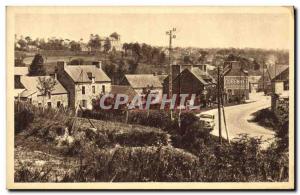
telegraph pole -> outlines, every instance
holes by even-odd
[[[172,74],[172,53],[171,55],[172,51],[172,39],[175,39],[176,37],[176,35],[174,34],[176,30],[176,28],[174,28],[172,29],[167,31],[166,33],[169,37],[169,98],[172,98],[173,93],[172,92],[172,83],[173,79]],[[170,112],[171,120],[173,120],[173,115],[171,107],[171,103],[170,106]]]
[[[221,81],[220,76],[220,66],[218,66],[217,73],[218,73],[217,86],[218,102],[218,115],[219,131],[219,143],[222,144],[222,137],[221,122],[221,86],[220,86],[221,84],[220,79]]]

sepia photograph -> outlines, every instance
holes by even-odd
[[[125,7],[51,7],[7,6],[6,11],[7,129],[7,189],[178,189],[191,190],[195,189],[290,190],[295,189],[294,96],[295,91],[294,28],[294,7],[172,7],[157,6]]]

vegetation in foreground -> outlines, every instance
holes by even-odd
[[[25,107],[18,110],[15,119],[17,124],[25,118],[17,116],[21,114],[29,119],[16,129],[15,152],[15,182],[81,182],[104,181],[108,182],[161,181],[171,181],[190,182],[194,181],[207,182],[229,181],[236,182],[263,181],[288,181],[288,158],[286,150],[278,147],[279,140],[275,142],[267,149],[261,149],[261,140],[244,135],[234,140],[229,144],[225,142],[222,146],[218,145],[215,137],[200,130],[196,120],[190,121],[191,117],[184,118],[183,123],[190,124],[180,131],[168,131],[153,127],[134,124],[129,124],[97,120],[91,120],[96,127],[92,129],[88,120],[83,118],[73,118],[71,113],[48,110],[41,110],[31,107]]]

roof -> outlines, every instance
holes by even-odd
[[[274,66],[275,65],[271,66],[266,70],[268,71],[266,71],[271,81],[273,79],[284,71],[290,67],[287,65],[278,65]]]
[[[95,82],[110,82],[111,80],[105,73],[102,69],[98,68],[94,65],[68,65],[66,66],[65,67],[65,71],[67,72],[74,82],[92,82],[88,75],[89,74],[91,73],[92,77],[96,78],[95,79]]]
[[[209,84],[216,83],[215,79],[210,75],[207,73],[203,71],[199,68],[193,67],[195,68],[193,68],[190,70],[189,70],[199,81],[205,85]]]
[[[158,77],[153,75],[154,74],[126,74],[125,77],[131,86],[131,87],[136,88],[141,88],[150,87],[161,88],[163,87]]]
[[[16,67],[15,65],[14,70],[14,75],[27,75],[29,72],[28,67]]]
[[[42,95],[41,94],[38,89],[39,81],[39,77],[48,79],[49,78],[53,78],[50,76],[22,76],[20,80],[22,84],[25,88],[25,92],[24,90],[21,94],[21,97],[27,97],[33,94],[38,93],[38,95]],[[56,81],[56,85],[54,86],[54,90],[50,93],[53,94],[64,94],[68,93],[64,87],[62,86],[60,82]]]
[[[259,76],[252,76],[254,75],[248,77],[249,84],[250,83],[259,83],[260,80],[262,76],[258,75]]]
[[[109,93],[114,94],[124,94],[128,96],[129,101],[130,101],[135,97],[133,96],[137,95],[136,91],[130,86],[120,85],[112,85],[111,88],[111,92]]]
[[[165,79],[169,76],[166,74],[162,74],[164,75],[156,75],[157,78],[158,76],[159,81],[163,84]]]
[[[231,64],[225,67],[223,72],[224,76],[239,76],[243,73],[244,75],[248,75],[248,71],[242,68],[240,64],[238,63],[234,63],[233,65]]]
[[[276,77],[273,78],[272,81],[277,80],[281,80],[281,81],[290,79],[289,78],[289,67],[286,67],[284,70],[277,74],[276,73]]]

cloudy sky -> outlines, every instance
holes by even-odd
[[[87,41],[91,33],[106,36],[114,32],[120,33],[122,42],[143,42],[158,46],[165,46],[169,43],[166,34],[166,30],[176,26],[176,38],[174,41],[174,46],[189,46],[205,48],[218,47],[232,47],[243,48],[247,47],[258,48],[288,49],[290,41],[289,33],[289,13],[283,13],[204,13],[150,13],[146,14],[142,13],[105,13],[101,14],[97,13],[93,13],[89,14],[85,13],[76,14],[72,13],[66,14],[32,13],[28,13],[24,14],[15,14],[15,33],[18,35],[30,36],[33,38],[47,38],[53,36],[78,40],[82,38]]]

